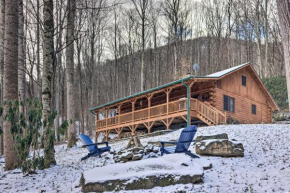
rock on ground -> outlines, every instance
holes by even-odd
[[[216,139],[218,140],[213,139],[211,140],[207,140],[201,141],[196,143],[196,149],[195,149],[197,154],[202,155],[218,156],[227,157],[243,157],[244,155],[244,148],[242,143],[239,143],[231,141],[224,139]]]
[[[178,184],[195,184],[202,183],[203,181],[203,175],[196,175],[192,176],[188,175],[173,175],[169,174],[171,175],[146,176],[145,178],[140,178],[132,180],[112,180],[103,182],[85,183],[83,176],[82,177],[80,183],[82,187],[82,192],[97,192],[112,191],[127,190],[131,190],[150,189],[158,186],[161,187]]]

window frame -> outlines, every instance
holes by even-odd
[[[246,88],[247,84],[247,77],[243,75],[242,76],[242,86],[245,86]]]
[[[235,113],[235,98],[231,97],[227,95],[224,95],[223,100],[223,107],[224,111],[226,111],[230,112]]]
[[[257,106],[254,104],[252,104],[251,107],[251,111],[253,115],[256,115],[257,113]],[[253,109],[253,107],[254,107],[254,108]],[[254,111],[253,112],[253,110],[254,110]]]

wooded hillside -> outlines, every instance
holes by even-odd
[[[204,75],[247,62],[251,62],[261,78],[284,75],[283,54],[277,13],[276,2],[272,0],[261,1],[257,0],[214,0],[210,1],[162,0],[157,1],[149,0],[114,0],[110,1],[100,0],[76,0],[72,2],[65,0],[48,0],[20,1],[19,8],[18,83],[20,98],[32,98],[36,97],[41,100],[46,93],[49,100],[43,102],[47,110],[55,109],[58,113],[55,123],[56,129],[64,119],[74,120],[78,122],[76,128],[91,135],[94,127],[94,117],[88,112],[89,108],[169,82],[180,78],[188,73],[193,73],[191,67],[195,63],[199,63],[201,67],[199,75]],[[1,101],[3,93],[4,40],[5,8],[5,0],[1,0],[0,31]],[[46,13],[53,14],[53,19],[47,18]],[[49,12],[45,11],[44,7],[49,7]],[[70,127],[70,133],[74,129]]]

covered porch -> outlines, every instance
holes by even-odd
[[[137,130],[144,130],[148,133],[152,132],[152,128],[163,127],[169,129],[172,124],[185,123],[190,124],[193,119],[201,121],[208,125],[221,124],[226,123],[226,114],[211,106],[211,105],[215,84],[213,81],[196,82],[193,77],[187,80],[183,80],[176,84],[163,88],[154,90],[135,97],[130,97],[125,100],[120,101],[94,111],[96,118],[96,136],[97,138],[102,131],[107,141],[109,138],[109,134],[112,133],[117,134],[119,139],[122,132],[130,132],[134,134]]]

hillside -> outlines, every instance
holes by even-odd
[[[290,137],[288,134],[290,131],[289,125],[274,125],[261,124],[257,125],[226,125],[207,127],[203,127],[198,130],[197,136],[223,133],[227,133],[230,139],[235,139],[244,144],[245,152],[244,158],[226,158],[202,156],[202,159],[208,160],[213,165],[212,169],[204,171],[204,183],[199,185],[186,184],[163,187],[158,187],[148,190],[142,190],[142,192],[176,192],[180,191],[195,192],[283,192],[290,191],[290,187],[289,183],[290,177],[290,160],[288,159],[290,155]],[[91,158],[81,163],[80,158],[87,154],[87,150],[76,147],[69,149],[64,145],[58,145],[56,148],[56,157],[57,165],[45,170],[38,170],[36,175],[24,176],[19,170],[3,171],[3,157],[1,158],[0,171],[0,192],[39,192],[43,191],[50,192],[80,192],[79,181],[82,171],[106,165],[114,164],[112,157],[106,155],[101,158]],[[180,130],[168,134],[145,139],[141,139],[142,144],[146,144],[149,141],[165,140],[166,141],[179,138]],[[127,145],[128,141],[122,141],[111,145],[113,149],[122,147]],[[193,146],[189,148],[194,151]]]
[[[280,76],[285,74],[283,60],[283,56],[280,51],[282,45],[271,45],[273,48],[279,46],[280,49],[268,50],[268,58],[273,58],[266,63],[265,61],[265,55],[261,56],[262,60],[263,66],[258,66],[258,59],[256,43],[242,40],[206,37],[202,37],[185,41],[178,44],[177,77],[173,77],[174,63],[174,58],[173,45],[169,44],[164,46],[153,49],[146,50],[145,55],[145,81],[146,89],[148,89],[173,81],[182,77],[189,73],[194,74],[191,66],[195,63],[200,63],[200,69],[198,75],[205,75],[229,68],[243,63],[250,62],[253,66],[261,78],[266,77]],[[140,59],[141,55],[140,52],[130,53],[124,52],[117,61],[106,61],[102,66],[97,66],[96,70],[100,72],[99,76],[95,77],[94,91],[94,98],[93,105],[101,104],[139,92],[140,92]],[[271,70],[275,67],[275,71]]]

